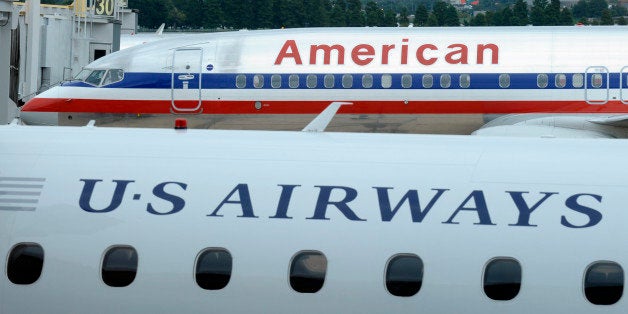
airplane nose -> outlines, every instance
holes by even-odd
[[[20,111],[20,118],[24,124],[31,125],[43,125],[54,126],[58,125],[58,113],[54,112],[47,112],[25,111]]]
[[[20,118],[24,124],[31,125],[58,125],[58,99],[48,99],[36,97],[27,102],[20,110]]]

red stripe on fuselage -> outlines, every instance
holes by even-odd
[[[255,101],[203,101],[201,108],[195,112],[174,110],[170,100],[111,100],[89,99],[70,99],[34,98],[22,107],[22,111],[41,112],[72,112],[95,113],[130,114],[158,114],[185,113],[222,114],[318,114],[332,102],[342,100],[316,101],[261,101],[261,109],[255,109]],[[572,100],[568,101],[411,101],[406,104],[402,101],[352,101],[353,105],[341,107],[338,113],[343,114],[498,114],[521,113],[628,113],[628,106],[616,100],[608,102],[602,105],[592,105],[582,101]],[[195,108],[198,101],[177,101],[177,108]]]

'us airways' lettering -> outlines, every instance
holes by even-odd
[[[441,60],[448,64],[483,64],[487,63],[494,64],[499,64],[499,47],[493,43],[477,44],[473,48],[461,43],[453,43],[443,47],[428,42],[410,46],[409,39],[404,38],[399,45],[395,44],[386,44],[379,46],[375,46],[365,43],[350,47],[340,44],[324,44],[310,45],[309,51],[301,51],[295,40],[286,40],[278,53],[274,65],[281,65],[285,63],[299,65],[307,64],[312,65],[344,65],[347,59],[357,66],[366,66],[372,63],[383,65],[406,65],[411,64],[429,66],[434,64]]]
[[[503,191],[500,207],[490,207],[491,201],[483,190],[473,190],[463,193],[464,197],[459,197],[460,193],[453,194],[449,188],[433,188],[419,191],[415,189],[403,190],[392,187],[375,187],[360,191],[352,187],[337,185],[319,185],[308,187],[292,184],[277,184],[277,194],[270,196],[273,204],[272,213],[267,219],[294,219],[290,211],[307,210],[306,220],[321,221],[330,220],[334,217],[344,217],[346,221],[361,222],[368,220],[363,216],[366,210],[377,211],[378,220],[385,223],[401,219],[396,217],[400,212],[409,211],[412,223],[423,223],[434,210],[445,211],[448,219],[437,223],[448,225],[457,225],[463,223],[484,226],[493,226],[498,224],[490,215],[496,211],[510,211],[517,217],[506,224],[510,227],[537,227],[534,217],[537,212],[545,210],[556,212],[555,204],[551,207],[545,203],[550,199],[560,198],[561,207],[555,222],[567,228],[588,228],[598,225],[603,218],[601,211],[595,207],[602,205],[603,196],[591,193],[576,193],[564,195],[558,192]],[[83,187],[79,197],[79,205],[82,210],[91,213],[108,213],[130,204],[141,201],[143,194],[130,191],[135,183],[135,180],[115,180],[105,183],[100,179],[81,179]],[[208,206],[206,216],[214,218],[227,216],[252,219],[260,219],[248,184],[240,183],[216,197],[202,200],[202,204],[194,204],[194,208],[201,206]],[[154,201],[141,203],[148,214],[165,216],[176,214],[184,210],[187,204],[185,194],[189,184],[173,181],[155,184],[148,198]],[[297,191],[315,195],[317,200],[308,208],[290,208]],[[377,203],[359,207],[357,200],[362,197],[369,199],[377,199]],[[99,196],[95,205],[93,199],[95,194]],[[507,200],[507,207],[503,203],[503,199]],[[336,211],[336,215],[329,214]],[[263,208],[267,211],[272,208]]]

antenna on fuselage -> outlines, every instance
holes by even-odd
[[[345,105],[353,105],[349,102],[333,102],[323,111],[305,127],[302,131],[305,132],[323,132],[335,115],[340,107],[340,106]]]

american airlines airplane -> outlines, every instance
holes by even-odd
[[[325,28],[231,32],[194,35],[148,43],[108,55],[87,66],[74,80],[48,90],[30,101],[22,108],[21,117],[29,124],[82,125],[95,118],[100,126],[169,126],[173,114],[186,117],[193,128],[281,129],[298,130],[330,103],[336,101],[352,102],[353,106],[344,106],[330,127],[334,131],[440,133],[502,135],[551,135],[573,137],[628,137],[625,127],[628,110],[628,26],[572,27],[415,28]]]
[[[628,210],[628,169],[624,166],[628,148],[624,140],[523,138],[434,135],[115,128],[83,127],[26,127],[15,124],[0,127],[0,245],[0,312],[4,314],[43,313],[412,313],[628,313],[623,266],[628,265]]]

